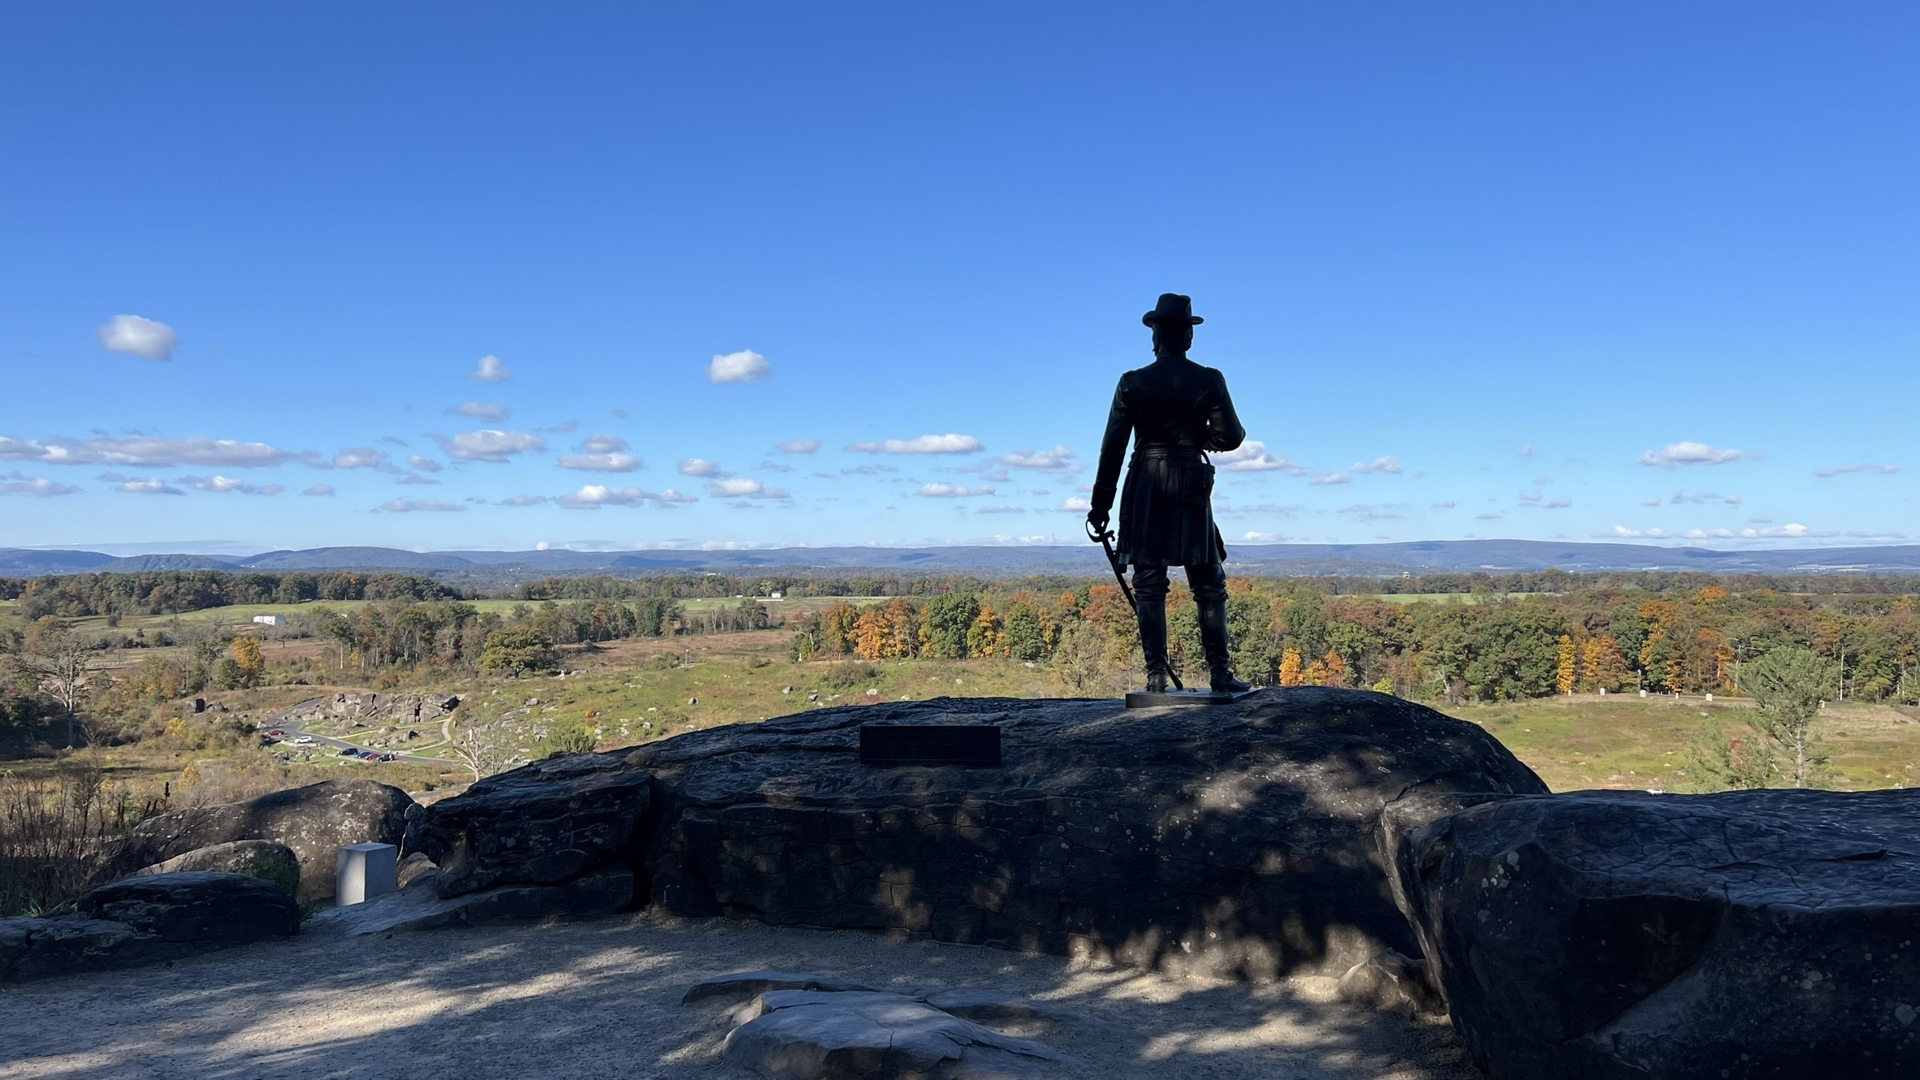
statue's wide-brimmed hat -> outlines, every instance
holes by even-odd
[[[1151,327],[1162,321],[1192,325],[1202,324],[1203,319],[1192,314],[1192,305],[1190,296],[1170,293],[1160,295],[1155,309],[1143,315],[1142,320],[1144,324]]]

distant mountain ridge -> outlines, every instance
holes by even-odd
[[[1097,546],[1057,546],[803,547],[737,550],[574,551],[570,550],[416,552],[382,547],[333,547],[265,552],[246,556],[155,553],[120,558],[96,552],[0,548],[0,576],[172,570],[363,571],[517,578],[605,574],[815,572],[957,573],[1004,577],[1031,574],[1104,575],[1107,567]],[[1739,551],[1626,544],[1507,540],[1462,540],[1390,543],[1229,545],[1229,569],[1241,574],[1310,576],[1528,572],[1556,568],[1571,572],[1670,570],[1764,574],[1920,573],[1920,545]]]

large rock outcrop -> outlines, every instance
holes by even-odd
[[[326,781],[234,803],[191,808],[159,815],[139,823],[108,857],[101,876],[111,879],[210,846],[243,840],[272,840],[292,850],[300,864],[298,898],[303,901],[329,899],[334,895],[337,852],[344,845],[367,842],[401,844],[405,831],[405,813],[412,800],[397,788],[371,781]]]
[[[1595,792],[1491,802],[1409,829],[1397,855],[1403,896],[1467,1048],[1495,1080],[1719,1077],[1781,1080],[1920,1076],[1920,790],[1844,793],[1775,790],[1688,797]]]
[[[408,846],[425,852],[438,868],[436,887],[443,899],[504,884],[557,885],[628,855],[638,824],[649,806],[651,778],[644,770],[607,770],[603,759],[589,754],[549,759],[479,781],[462,794],[419,809],[408,837]]]
[[[641,747],[623,765],[653,772],[657,805],[644,862],[653,901],[672,913],[745,915],[773,923],[909,931],[944,940],[1108,957],[1140,965],[1264,978],[1297,971],[1339,975],[1386,947],[1412,954],[1417,947],[1392,895],[1378,830],[1384,809],[1425,792],[1544,793],[1541,781],[1482,729],[1396,697],[1360,691],[1298,688],[1264,691],[1232,706],[1124,711],[1116,702],[959,699],[833,710],[691,734]],[[998,768],[865,768],[856,758],[859,725],[882,720],[899,723],[990,722],[1001,725],[1005,765]]]
[[[1123,711],[1116,702],[959,699],[841,708],[684,735],[627,752],[555,758],[478,784],[469,792],[417,812],[414,836],[441,867],[443,897],[474,888],[557,887],[611,865],[635,869],[645,898],[671,914],[745,916],[777,924],[901,931],[952,941],[1118,958],[1124,962],[1261,977],[1305,970],[1337,975],[1388,947],[1411,955],[1418,947],[1392,896],[1380,828],[1385,809],[1450,791],[1476,797],[1545,791],[1535,775],[1480,729],[1389,695],[1315,688],[1266,691],[1229,707]],[[866,768],[856,757],[861,723],[998,723],[1006,764],[996,768]],[[1396,828],[1425,822],[1419,813],[1399,814]]]
[[[204,952],[297,933],[300,920],[299,905],[285,890],[268,881],[241,874],[193,872],[134,877],[102,886],[82,896],[74,913],[55,917],[0,919],[0,983],[153,964]]]

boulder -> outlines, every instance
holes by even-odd
[[[1886,1078],[1920,1076],[1920,790],[1851,793],[1769,790],[1690,797],[1598,792],[1494,801],[1409,830],[1400,843],[1398,874],[1428,962],[1445,993],[1455,1025],[1473,1058],[1497,1080],[1550,1076],[1575,1080],[1636,1077]]]
[[[1041,1044],[1004,1035],[942,1011],[918,999],[893,993],[784,990],[763,994],[759,999],[759,1015],[731,1031],[723,1044],[727,1062],[777,1080],[890,1080],[894,1078],[939,1076],[960,1080],[1022,1072],[1023,1063],[1066,1063],[1072,1060]]]
[[[608,914],[628,907],[636,893],[633,872],[624,866],[605,867],[560,885],[508,885],[442,899],[428,883],[434,872],[423,873],[414,887],[383,895],[360,904],[328,909],[315,914],[308,922],[315,930],[334,930],[352,936],[504,922],[513,922]]]
[[[303,901],[329,899],[334,895],[337,852],[341,846],[362,842],[400,843],[404,837],[405,811],[412,801],[399,789],[372,781],[329,781],[277,792],[240,802],[199,807],[157,815],[138,824],[106,859],[104,876],[111,879],[209,846],[242,840],[273,840],[291,849],[301,865],[297,898]]]
[[[297,894],[300,875],[299,860],[292,850],[283,844],[269,840],[241,840],[198,849],[135,872],[134,877],[189,872],[237,873],[267,881],[279,886],[290,895]]]
[[[300,927],[299,904],[281,886],[242,874],[192,872],[133,877],[102,886],[82,896],[74,913],[55,917],[0,919],[0,982],[19,981],[85,971],[111,970],[168,961],[195,954],[295,934]]]
[[[419,810],[412,840],[440,869],[436,885],[443,899],[504,884],[557,884],[613,862],[634,847],[636,828],[649,807],[651,779],[646,770],[627,768],[618,756],[580,754],[555,757],[479,781],[460,794]]]
[[[289,936],[299,931],[299,904],[278,884],[236,873],[186,872],[126,878],[97,888],[80,897],[75,909],[86,917],[124,923],[138,933],[152,934],[170,942],[190,943],[210,948],[222,948],[271,937]]]
[[[745,916],[776,924],[903,931],[945,940],[1096,957],[1172,970],[1263,978],[1295,973],[1338,976],[1387,947],[1412,955],[1419,949],[1390,887],[1383,823],[1388,820],[1401,831],[1455,807],[1435,794],[1482,796],[1545,793],[1541,780],[1481,729],[1387,694],[1321,688],[1266,690],[1227,707],[1125,710],[1115,701],[952,699],[833,708],[759,723],[689,733],[617,755],[592,755],[593,769],[652,777],[643,871],[652,900],[670,914]],[[864,767],[857,758],[859,726],[871,722],[1000,724],[1004,764],[996,768]]]

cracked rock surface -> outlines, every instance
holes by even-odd
[[[1887,1078],[1920,1076],[1920,791],[1838,792],[1767,790],[1690,797],[1594,792],[1487,802],[1405,832],[1397,856],[1400,885],[1430,966],[1445,991],[1456,1027],[1476,1061],[1495,1078],[1567,1077]]]

